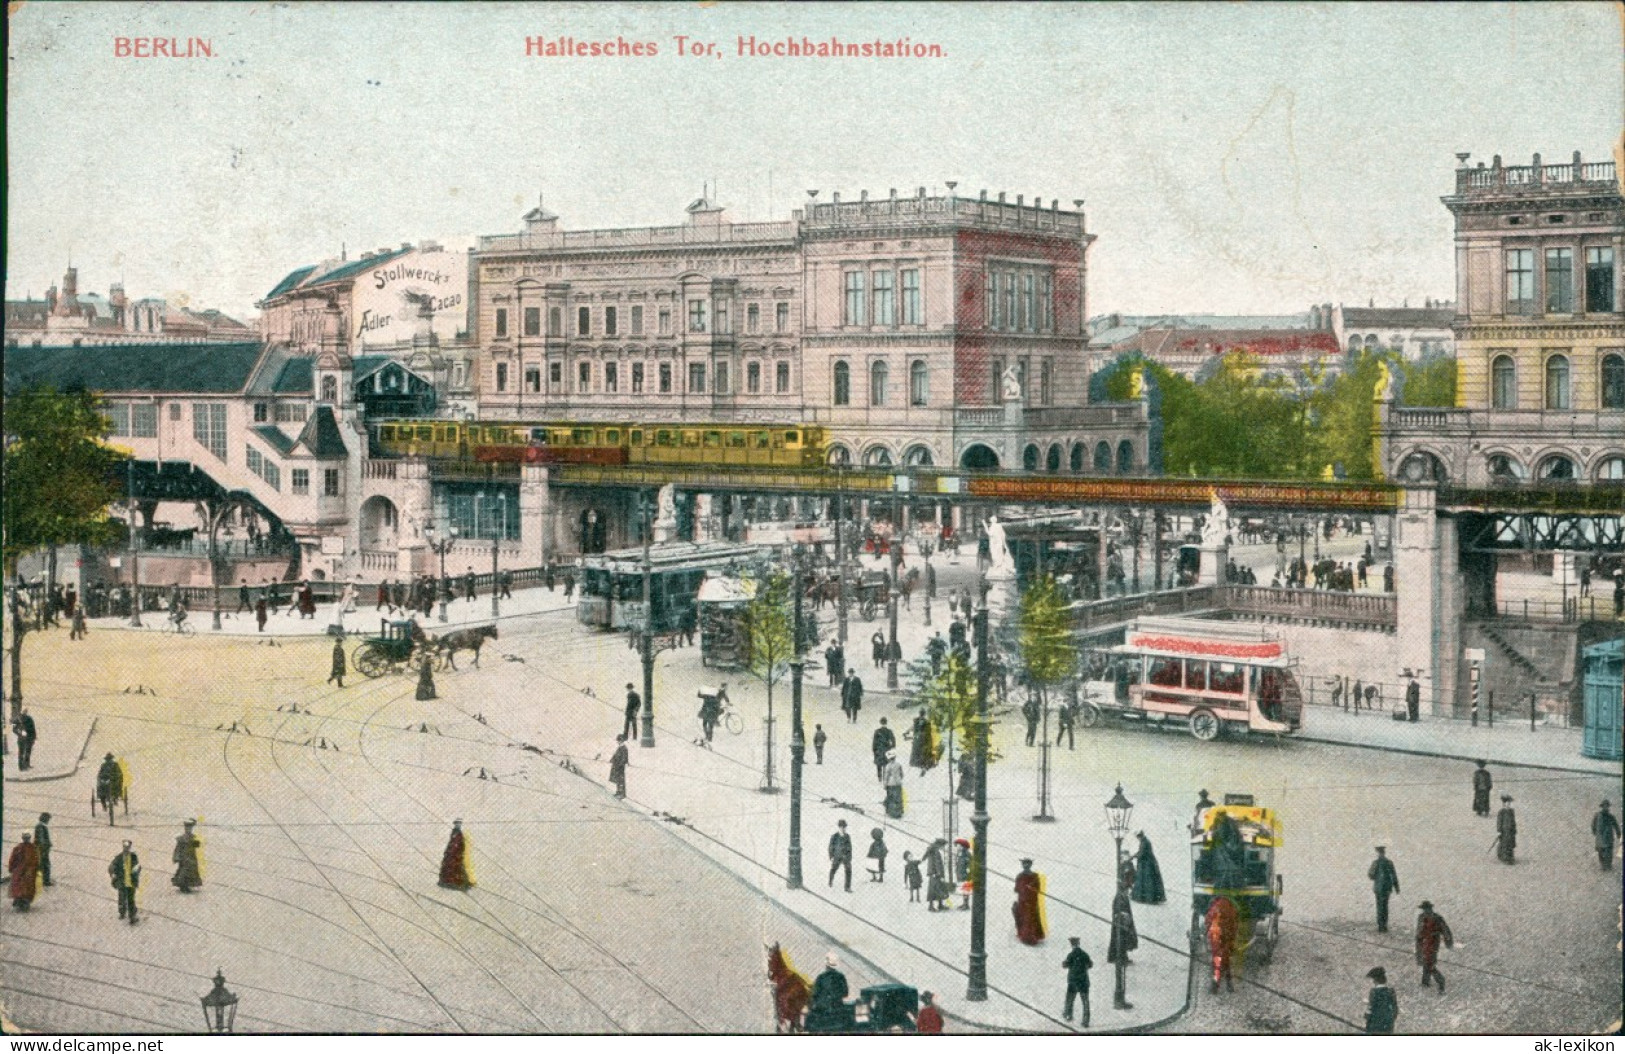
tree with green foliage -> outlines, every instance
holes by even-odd
[[[796,657],[794,615],[792,607],[791,578],[781,569],[774,569],[764,577],[754,580],[746,579],[746,589],[755,588],[746,612],[749,641],[749,672],[765,684],[767,691],[767,740],[764,790],[774,789],[773,766],[773,688],[789,670],[789,664]]]
[[[1043,717],[1044,749],[1042,755],[1043,769],[1040,782],[1040,816],[1049,817],[1048,721],[1050,688],[1072,674],[1078,662],[1070,606],[1052,575],[1043,575],[1030,584],[1022,596],[1018,627],[1018,651],[1030,684],[1036,690]]]
[[[1434,354],[1412,362],[1403,362],[1401,368],[1401,400],[1404,405],[1416,407],[1450,407],[1456,404],[1458,362],[1454,356]]]

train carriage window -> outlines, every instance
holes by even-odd
[[[700,445],[699,434],[696,430],[684,430],[682,433],[682,445],[685,447],[697,447]]]
[[[752,445],[757,449],[769,449],[770,445],[769,433],[765,431],[752,432]]]
[[[593,430],[584,428],[571,429],[570,436],[570,444],[584,446],[593,444]]]
[[[1240,695],[1245,692],[1245,668],[1238,664],[1211,662],[1209,691]]]
[[[1189,689],[1200,690],[1206,690],[1207,684],[1207,662],[1203,660],[1186,660],[1185,687]]]
[[[385,424],[380,427],[380,438],[384,441],[393,441],[396,437],[396,430],[394,425]]]
[[[605,429],[605,443],[612,445],[620,445],[621,430],[617,428]]]
[[[676,445],[676,441],[672,430],[662,429],[655,432],[655,443],[657,446],[670,447]]]
[[[708,448],[719,448],[721,445],[721,431],[709,430],[704,432],[703,437],[703,445]]]
[[[746,446],[745,433],[741,431],[731,431],[727,433],[726,444],[729,448],[743,448]]]
[[[1182,660],[1175,658],[1152,658],[1147,679],[1148,684],[1159,687],[1180,687]]]
[[[780,432],[773,432],[771,435],[773,448],[781,450],[786,447],[786,443],[785,439],[786,433]]]
[[[532,428],[530,431],[530,441],[545,445],[547,442],[547,430],[544,428]]]
[[[629,444],[633,446],[640,446],[644,445],[644,431],[641,429],[629,429]]]
[[[425,442],[433,442],[433,426],[425,425],[421,425],[416,428],[416,439]]]
[[[784,433],[784,437],[786,445],[792,447],[797,447],[801,445],[800,440],[800,432],[793,430],[789,430]]]

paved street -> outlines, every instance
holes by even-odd
[[[11,1016],[30,1029],[123,1030],[187,1028],[216,965],[243,995],[242,1022],[253,1030],[762,1031],[771,1027],[761,945],[780,939],[810,977],[831,945],[843,948],[853,986],[888,977],[940,992],[951,1026],[1059,1030],[1066,936],[1079,935],[1095,961],[1094,1029],[1346,1031],[1361,1018],[1367,968],[1385,964],[1402,995],[1401,1028],[1414,1031],[1595,1030],[1618,1015],[1617,876],[1598,871],[1586,826],[1600,796],[1619,797],[1619,774],[1495,767],[1497,787],[1518,797],[1521,858],[1509,869],[1490,855],[1491,823],[1470,814],[1468,766],[1458,761],[1301,741],[1199,743],[1186,735],[1103,728],[1054,753],[1053,824],[1035,824],[1037,751],[1024,745],[1019,713],[1005,713],[994,739],[1002,757],[990,770],[989,1002],[963,1001],[969,913],[932,914],[905,899],[901,858],[942,833],[947,771],[907,772],[905,818],[884,820],[868,740],[882,714],[902,733],[913,716],[879,693],[885,675],[865,661],[872,624],[853,619],[849,655],[870,689],[860,722],[847,725],[819,664],[809,664],[805,722],[830,734],[824,766],[807,763],[804,826],[806,891],[785,891],[789,796],[761,794],[766,689],[747,676],[702,668],[697,648],[661,654],[656,672],[657,749],[633,748],[628,802],[613,800],[606,779],[626,681],[641,681],[624,637],[591,632],[536,590],[472,669],[438,675],[439,701],[417,703],[408,675],[325,686],[330,641],[308,636],[174,638],[95,625],[84,643],[56,631],[27,639],[24,682],[43,731],[37,761],[71,767],[52,731],[97,728],[71,777],[6,784],[5,828],[16,833],[44,808],[55,813],[57,882],[26,915],[5,912],[4,987]],[[1283,816],[1286,912],[1276,962],[1244,970],[1235,995],[1203,996],[1185,1018],[1189,873],[1184,824],[1199,790],[1251,793]],[[1169,903],[1135,908],[1142,943],[1129,976],[1133,1011],[1112,1011],[1105,957],[1112,849],[1102,806],[1120,780],[1160,857]],[[1440,962],[1451,986],[1445,998],[1416,988],[1408,940],[1416,903],[1425,896],[1448,918],[1459,942]],[[1049,939],[1037,949],[1017,943],[1010,917],[1011,883],[1024,855],[1047,877]],[[147,867],[141,926],[119,924],[104,872],[122,837],[133,837]],[[113,829],[87,815],[96,759],[112,750],[132,773],[131,813]],[[206,844],[205,890],[185,898],[168,884],[168,853],[183,818],[197,815]],[[746,730],[698,747],[697,687],[726,679]],[[1366,869],[1375,844],[1386,844],[1403,881],[1391,934],[1376,934]],[[453,817],[470,831],[477,888],[467,895],[438,889],[434,877]],[[826,884],[825,844],[837,818],[847,818],[856,853],[852,894]],[[788,785],[788,682],[775,687],[777,782]],[[882,828],[891,853],[884,884],[863,873],[871,826]],[[902,620],[905,655],[917,654],[927,636],[919,599]],[[942,568],[944,592],[970,574],[970,560]],[[692,948],[706,948],[709,970],[695,975]]]

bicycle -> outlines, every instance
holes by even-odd
[[[173,633],[180,636],[186,637],[195,635],[195,629],[191,624],[190,619],[184,615],[178,618],[171,614],[165,619],[162,629],[163,633]]]

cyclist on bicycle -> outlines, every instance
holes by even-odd
[[[722,720],[724,708],[728,703],[727,686],[725,681],[714,693],[702,688],[699,694],[703,702],[698,715],[701,720],[705,743],[711,743],[716,725]]]
[[[186,603],[178,597],[173,597],[171,603],[168,618],[177,632],[182,632],[188,615]]]

